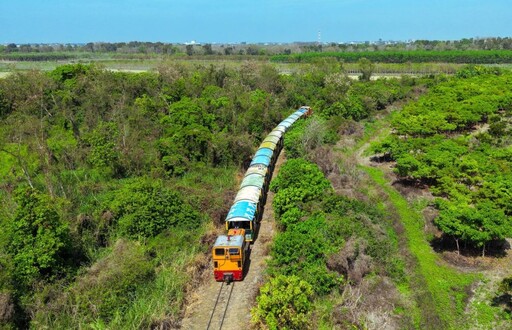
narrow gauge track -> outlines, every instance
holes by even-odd
[[[230,284],[226,283],[227,282],[222,282],[212,311],[210,317],[206,330],[214,329],[218,329],[214,327],[216,323],[219,325],[218,330],[222,329],[222,328],[227,311],[233,290],[234,286],[234,282]],[[216,308],[223,305],[224,305],[224,308]]]

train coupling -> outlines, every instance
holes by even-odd
[[[231,284],[229,283],[233,282],[233,274],[231,273],[224,273],[223,276],[223,281],[227,284]]]

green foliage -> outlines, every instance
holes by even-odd
[[[371,61],[364,57],[358,60],[358,62],[359,68],[362,74],[359,78],[360,80],[365,81],[369,81],[374,70],[375,66]]]
[[[112,171],[116,169],[120,155],[116,147],[116,140],[119,134],[118,128],[115,123],[111,122],[108,123],[102,122],[90,134],[85,137],[85,141],[90,145],[91,149],[89,161],[92,166],[100,169],[104,169]]]
[[[455,327],[462,319],[468,297],[467,293],[469,288],[478,277],[472,274],[460,273],[450,267],[443,265],[427,241],[423,230],[424,226],[421,215],[414,210],[400,193],[388,185],[383,173],[375,168],[365,168],[375,183],[381,187],[386,192],[397,211],[404,226],[405,232],[408,238],[408,247],[417,261],[417,269],[419,276],[409,278],[411,288],[418,297],[418,307],[423,310],[422,315],[427,317],[421,321],[421,327],[450,328]]]
[[[142,238],[153,237],[164,230],[176,227],[189,228],[196,228],[200,223],[202,218],[199,212],[193,209],[189,204],[185,203],[182,196],[177,192],[165,187],[161,181],[151,181],[142,178],[125,183],[120,189],[115,191],[111,194],[110,201],[106,204],[106,209],[112,212],[114,219],[118,223],[119,232],[123,235],[134,238]]]
[[[453,63],[479,63],[486,64],[509,63],[512,61],[512,56],[508,50],[446,50],[442,51],[428,50],[418,50],[414,51],[369,51],[347,52],[311,52],[287,55],[275,55],[270,59],[277,62],[310,62],[323,57],[330,58],[336,58],[345,62],[356,62],[365,57],[372,62],[389,63],[417,63],[430,62]]]
[[[480,65],[469,65],[457,71],[456,77],[461,78],[469,78],[481,75],[487,74],[491,74],[498,75],[502,73],[504,71],[497,67],[488,67]]]
[[[512,231],[512,222],[505,214],[502,209],[497,209],[494,203],[488,200],[481,202],[475,206],[463,205],[460,203],[455,203],[442,200],[438,200],[438,206],[440,210],[440,214],[435,220],[435,224],[446,234],[465,241],[470,241],[482,248],[488,242],[495,240],[504,240]]]
[[[297,275],[301,278],[311,283],[315,283],[314,291],[319,294],[326,294],[332,291],[333,288],[342,283],[342,279],[338,274],[328,271],[325,264],[328,256],[332,249],[327,232],[328,226],[324,218],[320,216],[314,216],[287,228],[287,230],[280,234],[275,238],[271,253],[272,259],[270,263],[271,272],[276,274],[293,275]]]
[[[53,202],[49,197],[30,188],[18,190],[16,197],[17,208],[9,229],[10,235],[7,249],[12,258],[14,269],[14,279],[18,286],[26,288],[35,281],[52,278],[64,270],[66,256],[70,253],[70,243],[69,230],[67,224],[63,222]]]
[[[307,161],[301,158],[287,160],[280,170],[279,176],[272,181],[271,190],[277,193],[282,189],[291,188],[309,188],[311,196],[320,196],[326,188],[330,187],[330,183],[324,176],[316,164]]]
[[[505,87],[512,81],[512,73],[502,74],[495,73],[491,70],[485,70],[486,74],[478,74],[465,79],[452,79],[446,82],[439,84],[426,95],[420,98],[417,102],[407,105],[399,115],[394,118],[393,125],[399,135],[426,136],[447,132],[460,131],[467,131],[477,124],[510,104],[511,94]]]
[[[302,216],[304,216],[304,212],[300,210],[300,209],[296,207],[292,207],[286,211],[277,219],[276,219],[278,223],[282,228],[284,230],[288,227],[292,225],[296,224],[300,221]]]
[[[313,290],[312,285],[296,276],[286,276],[280,275],[272,279],[260,288],[260,294],[257,298],[257,305],[252,312],[252,320],[257,324],[268,327],[270,329],[303,329],[310,326],[310,317],[313,305],[310,300],[313,294]]]
[[[85,273],[77,279],[75,284],[69,288],[66,304],[60,307],[71,312],[66,316],[78,318],[84,323],[90,323],[99,319],[108,322],[117,314],[125,310],[136,296],[137,289],[153,279],[155,275],[154,266],[149,259],[141,245],[132,242],[120,240],[115,245],[111,254],[100,260]]]
[[[455,78],[439,83],[417,101],[409,104],[399,113],[393,117],[392,124],[395,133],[379,144],[372,147],[373,152],[385,153],[396,161],[395,171],[400,177],[423,182],[431,186],[431,192],[448,200],[438,202],[439,216],[435,222],[442,231],[456,240],[468,242],[485,250],[486,243],[504,239],[511,232],[512,210],[506,201],[512,190],[510,183],[512,159],[508,156],[511,142],[507,135],[510,129],[510,114],[506,111],[510,108],[511,92],[506,88],[512,81],[512,74],[498,69],[474,66],[463,69]],[[489,122],[489,133],[473,132],[475,125],[484,125]]]
[[[323,260],[327,251],[328,246],[323,233],[326,228],[326,224],[325,219],[317,216],[291,226],[285,231],[276,237],[271,254],[273,258],[271,264],[281,268],[280,272],[287,275],[294,274],[303,267],[315,262]]]
[[[65,157],[71,154],[78,146],[78,142],[73,134],[72,130],[67,129],[63,127],[55,125],[49,130],[49,135],[46,141],[49,149],[57,157]]]
[[[284,164],[280,171],[279,176],[272,181],[270,189],[276,193],[274,198],[273,205],[277,218],[290,209],[295,208],[300,208],[302,204],[320,197],[326,191],[331,188],[330,183],[323,175],[318,166],[300,158],[296,159],[291,159]]]
[[[86,75],[93,67],[81,64],[67,64],[58,67],[49,73],[49,76],[59,83],[63,83],[67,87],[73,87],[77,83],[76,79],[80,76]]]
[[[159,322],[163,315],[178,316],[184,300],[183,291],[187,281],[186,270],[194,260],[194,255],[206,251],[206,244],[199,249],[199,237],[178,233],[194,231],[201,234],[207,222],[201,221],[206,213],[214,220],[222,219],[236,183],[234,173],[269,131],[293,109],[303,105],[318,105],[315,110],[320,116],[312,120],[296,122],[297,126],[304,124],[304,137],[298,138],[297,154],[307,153],[323,144],[337,141],[339,128],[346,118],[360,119],[406,93],[409,87],[397,83],[369,82],[371,93],[364,87],[366,83],[349,81],[338,62],[326,60],[282,76],[274,66],[250,61],[239,66],[164,63],[156,72],[132,73],[114,72],[92,65],[66,65],[46,74],[38,71],[13,73],[0,81],[0,176],[3,189],[0,194],[2,225],[10,230],[16,209],[13,194],[20,186],[29,185],[50,196],[59,221],[63,228],[62,241],[72,240],[74,248],[61,247],[56,236],[54,245],[49,244],[48,257],[22,253],[25,261],[36,260],[37,272],[32,273],[36,291],[12,292],[20,300],[15,313],[23,324],[39,328],[64,328],[98,326],[124,328],[137,324],[141,328],[150,328]],[[152,249],[127,248],[141,266],[143,281],[125,269],[118,276],[136,284],[123,286],[132,295],[117,306],[109,296],[108,284],[101,284],[106,304],[101,317],[86,313],[73,319],[77,311],[63,308],[63,303],[89,271],[85,265],[94,265],[108,259],[118,263],[111,246],[119,237],[150,245]],[[312,174],[300,187],[279,188],[292,190],[293,201],[280,196],[283,211],[290,210],[281,220],[284,228],[300,227],[330,188],[328,182]],[[327,293],[338,284],[339,275],[320,263],[302,267],[300,276],[321,283],[317,292]],[[13,254],[3,255],[1,280],[10,291],[15,267]],[[163,235],[183,248],[162,253],[153,247]],[[64,266],[70,259],[64,251],[84,251],[85,256],[71,258],[80,268]],[[345,238],[323,232],[319,237],[326,237],[340,246]],[[327,111],[336,101],[344,105],[343,112]],[[152,267],[172,276],[164,279],[162,275],[145,271]],[[145,51],[151,46],[135,43],[138,50]],[[8,246],[10,232],[5,231],[3,245]],[[334,228],[331,217],[326,217],[327,228]],[[89,51],[105,45],[88,44]],[[32,54],[42,60],[46,54]],[[44,233],[43,238],[54,239],[50,234]],[[18,52],[16,58],[24,58],[25,54]],[[319,170],[301,169],[313,173]],[[155,297],[162,298],[159,306]],[[128,56],[134,60],[139,54]],[[46,213],[53,220],[52,211]],[[292,177],[303,177],[300,172]],[[490,195],[492,186],[485,193]]]
[[[285,133],[284,140],[283,144],[286,151],[287,157],[292,158],[296,158],[303,157],[306,151],[302,142],[302,137],[304,134],[306,126],[306,120],[302,121],[298,121]]]

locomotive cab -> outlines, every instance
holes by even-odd
[[[257,223],[254,222],[256,221],[238,220],[231,220],[226,222],[226,228],[228,231],[228,233],[232,232],[233,230],[242,229],[244,230],[244,235],[245,239],[247,242],[251,242],[254,240],[257,227]]]
[[[214,265],[214,276],[216,281],[226,281],[224,282],[238,281],[242,280],[244,276],[244,268],[247,257],[248,257],[249,245],[244,239],[245,233],[245,229],[233,229],[229,231],[228,235],[222,235],[218,237],[212,251],[212,257]]]

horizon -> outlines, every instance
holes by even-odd
[[[337,42],[339,41],[320,41],[320,42],[313,40],[309,41],[305,40],[288,41],[280,42],[265,41],[247,42],[243,41],[227,42],[220,41],[208,42],[193,40],[181,42],[171,42],[138,40],[120,41],[103,41],[73,42],[51,42],[47,43],[43,42],[19,43],[14,42],[4,43],[0,43],[0,45],[5,46],[12,44],[19,46],[24,45],[69,45],[84,46],[91,43],[94,44],[118,44],[123,43],[127,44],[132,43],[157,43],[179,45],[198,45],[198,46],[207,44],[216,45],[283,45],[306,44],[320,44],[324,45],[337,44],[342,45],[359,44],[357,45],[366,44],[390,43],[401,44],[410,44],[418,41],[443,42],[450,43],[465,40],[474,40],[472,41],[491,39],[510,39],[512,36],[489,36],[485,37],[470,37],[458,39],[420,39],[398,40],[385,40],[381,39],[375,40],[356,40]]]

